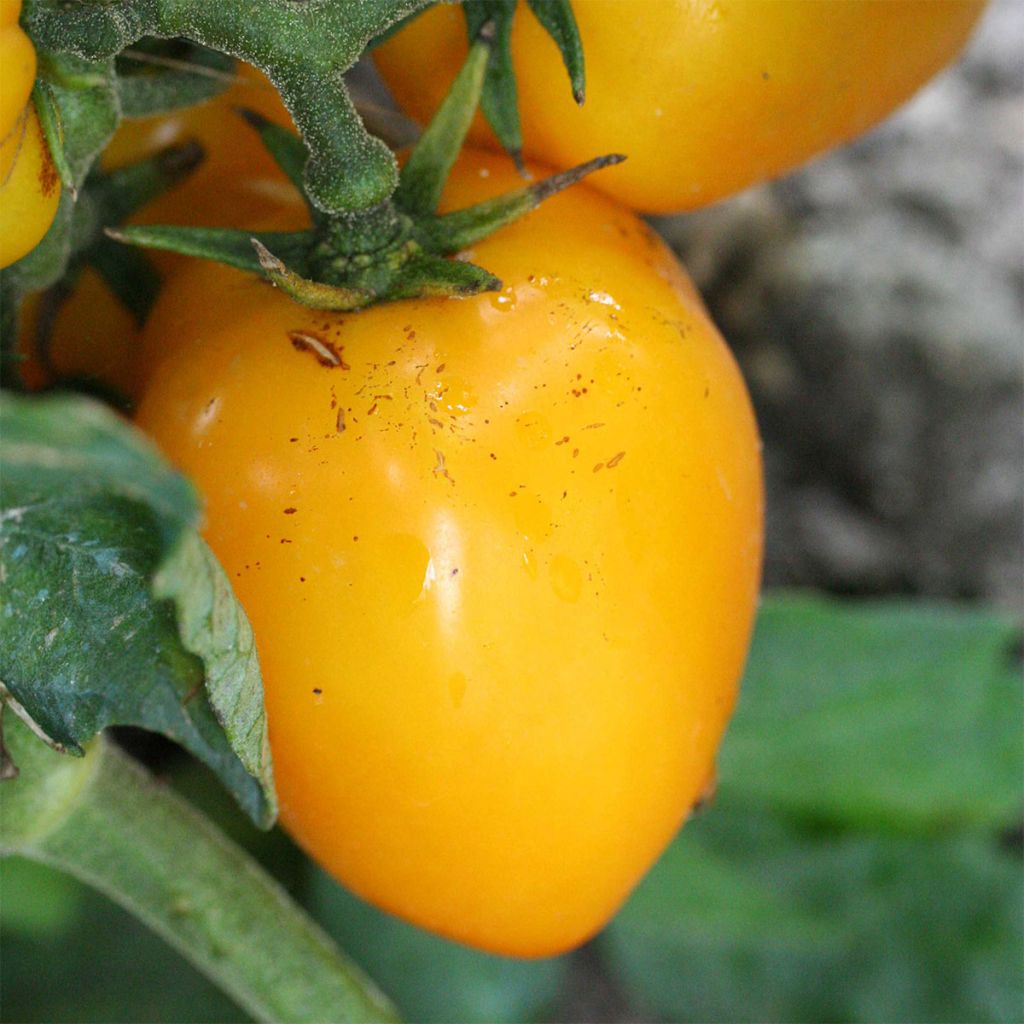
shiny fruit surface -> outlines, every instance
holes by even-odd
[[[574,4],[586,62],[586,103],[580,108],[573,102],[559,52],[537,22],[524,8],[516,13],[512,45],[526,156],[564,169],[609,151],[627,153],[628,161],[594,179],[594,186],[634,208],[650,212],[669,212],[702,207],[760,181],[782,174],[817,154],[861,134],[892,111],[953,58],[965,42],[984,5],[983,0],[586,0]],[[440,4],[425,13],[374,51],[377,65],[401,107],[421,123],[430,119],[467,52],[465,21],[457,5]],[[476,142],[498,147],[489,127],[478,117],[471,136]]]
[[[421,926],[488,951],[520,956],[550,956],[580,944],[604,925],[669,841],[713,776],[716,750],[735,701],[757,599],[762,543],[762,487],[759,442],[749,399],[730,353],[671,253],[634,214],[578,185],[475,246],[471,256],[503,279],[502,291],[462,300],[410,299],[344,315],[306,310],[266,285],[221,266],[195,265],[170,281],[148,324],[144,341],[148,379],[137,420],[206,496],[206,535],[251,618],[261,661],[282,823],[313,857],[362,897]],[[521,181],[501,156],[471,151],[460,158],[445,193],[449,209],[513,188]]]
[[[36,56],[31,42],[19,26],[21,0],[5,0],[0,7],[0,269],[14,263],[33,249],[44,236],[55,216],[61,193],[60,180],[44,137],[36,109],[30,100],[36,69]]]
[[[208,102],[166,115],[122,122],[101,159],[107,171],[153,156],[168,146],[195,140],[201,143],[206,157],[197,169],[130,219],[132,223],[163,223],[273,230],[299,229],[308,225],[308,214],[300,196],[276,166],[255,132],[233,109],[244,105],[281,124],[291,125],[290,118],[269,81],[249,65],[239,64],[237,80],[228,90]],[[40,358],[38,332],[41,295],[28,296],[22,308],[19,326],[19,349],[25,357],[20,371],[27,386],[36,390],[69,377],[111,388],[130,401],[138,394],[139,370],[138,352],[142,328],[94,270],[87,267],[48,325],[47,360]],[[165,277],[189,263],[189,258],[150,249],[147,254]]]

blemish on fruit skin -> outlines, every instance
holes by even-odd
[[[38,184],[41,194],[45,197],[50,197],[60,186],[60,176],[49,150],[49,146],[43,146],[43,158],[38,176]],[[29,110],[26,104],[25,111]]]
[[[288,337],[295,349],[300,352],[308,352],[314,356],[319,364],[330,369],[338,369],[347,370],[351,367],[343,361],[340,348],[330,341],[312,332],[295,330],[288,332]]]
[[[447,480],[454,485],[455,481],[451,477],[447,469],[445,459],[444,453],[439,450],[435,449],[436,463],[432,471],[435,476],[444,476]]]
[[[288,515],[292,515],[297,512],[297,508],[293,507],[288,507],[283,510],[283,514]]]

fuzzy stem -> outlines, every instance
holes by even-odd
[[[339,951],[272,878],[192,807],[111,744],[100,739],[83,760],[53,753],[20,725],[6,731],[21,777],[0,784],[5,821],[0,840],[1,851],[23,855],[66,871],[110,896],[168,941],[260,1021],[340,1021],[383,1022],[396,1020],[384,997]]]
[[[355,212],[379,205],[391,195],[397,183],[397,167],[390,149],[367,133],[344,88],[343,73],[357,61],[368,41],[425,4],[428,0],[375,0],[371,3],[334,0],[126,0],[68,5],[57,0],[26,0],[24,22],[37,46],[94,60],[112,57],[145,36],[184,37],[253,64],[265,72],[281,94],[311,154],[305,178],[310,199],[324,212]]]

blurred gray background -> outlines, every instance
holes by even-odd
[[[704,211],[655,222],[688,266],[749,379],[764,437],[769,488],[766,583],[816,587],[847,594],[901,593],[977,599],[1024,611],[1024,83],[1024,1],[995,0],[960,62],[865,138],[774,184],[758,187]]]

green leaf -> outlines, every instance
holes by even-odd
[[[305,903],[332,938],[353,957],[390,997],[405,1020],[426,1024],[446,1024],[455,1020],[463,1024],[496,1024],[534,1020],[555,1002],[567,965],[565,958],[525,961],[489,955],[437,937],[371,907],[334,882],[326,873],[315,868]]]
[[[721,784],[798,817],[866,828],[940,831],[959,826],[1005,826],[1024,805],[1024,738],[1021,728],[1024,701],[1017,651],[1019,629],[1007,619],[988,612],[919,603],[888,601],[843,604],[822,599],[790,596],[766,600],[760,616],[737,714],[729,730],[720,759]]]
[[[302,192],[304,169],[308,159],[308,153],[300,137],[286,127],[277,124],[256,111],[245,107],[236,107],[235,111],[260,137],[263,144],[284,174],[300,193]],[[310,212],[315,217],[319,211],[314,206],[310,206]]]
[[[116,80],[122,116],[133,118],[148,117],[204,102],[227,89],[235,77],[234,61],[228,56],[182,39],[163,40],[146,37],[120,52],[115,60]]]
[[[271,807],[271,817],[276,815],[272,771],[260,672],[252,629],[242,608],[235,598],[227,577],[209,547],[196,533],[185,534],[153,580],[154,597],[172,599],[177,607],[178,630],[185,647],[203,659],[207,677],[207,697],[235,752],[248,773],[258,779]]]
[[[570,0],[527,0],[531,11],[559,49],[569,77],[574,99],[581,106],[585,97],[585,76],[583,47]]]
[[[104,148],[118,126],[121,112],[113,60],[87,61],[71,55],[40,52],[40,68],[43,80],[54,104],[60,125],[59,144],[74,176],[74,186],[81,186],[95,159]]]
[[[216,261],[252,273],[258,273],[263,269],[252,240],[257,239],[290,262],[303,260],[308,243],[307,232],[256,232],[238,229],[194,227],[174,225],[131,225],[107,229],[107,235],[116,241]]]
[[[195,496],[187,481],[167,467],[147,441],[104,407],[81,398],[25,398],[7,395],[0,399],[0,455],[4,467],[0,503],[0,573],[5,581],[0,616],[0,674],[12,704],[50,741],[73,752],[108,724],[131,724],[166,734],[209,765],[254,820],[268,824],[274,814],[268,762],[264,749],[261,692],[244,615],[230,597],[220,570],[197,553],[193,529],[199,513]],[[185,628],[185,643],[179,633],[173,602],[153,596],[152,582],[163,567],[163,593],[175,596]],[[244,762],[232,747],[215,710],[238,741]],[[213,705],[204,688],[204,659],[211,693]],[[246,764],[257,769],[260,781],[248,773]]]
[[[489,21],[494,22],[494,37],[484,80],[481,109],[502,145],[519,165],[521,160],[522,136],[511,47],[511,33],[516,4],[507,0],[466,0],[463,7],[471,42],[477,38],[483,25]]]
[[[486,21],[470,45],[467,57],[447,93],[444,100],[412,149],[400,173],[399,184],[393,198],[398,207],[414,217],[435,212],[449,173],[457,157],[471,125],[479,103],[491,48],[494,24]]]
[[[1021,771],[1020,678],[1013,664],[1016,628],[994,613],[903,602],[842,603],[805,597],[779,596],[764,601],[739,708],[722,749],[717,799],[696,820],[689,823],[608,930],[603,940],[611,966],[631,996],[652,1012],[671,1020],[740,1021],[1017,1020],[1023,1002],[1020,858],[999,841],[998,831],[1014,822],[1024,802]]]
[[[813,834],[796,830],[771,814],[726,800],[686,827],[601,939],[610,965],[629,994],[645,1009],[674,1021],[1014,1021],[1021,1005],[1021,875],[1016,858],[998,847],[994,837],[968,835],[943,838]]]

